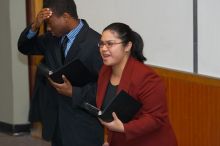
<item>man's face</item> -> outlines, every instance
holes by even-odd
[[[67,30],[65,29],[67,29],[66,25],[66,21],[63,16],[57,16],[54,14],[52,14],[52,16],[46,20],[47,26],[47,30],[51,32],[53,36],[59,37],[63,36],[66,32]]]

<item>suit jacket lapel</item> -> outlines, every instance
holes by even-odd
[[[51,42],[51,50],[49,50],[45,52],[46,54],[45,56],[44,54],[46,61],[47,59],[47,65],[51,68],[49,69],[55,70],[61,66],[63,65],[61,58],[60,42],[59,44],[60,39],[58,38],[54,38]]]
[[[132,79],[132,75],[134,70],[133,69],[134,63],[134,59],[131,57],[130,57],[127,62],[122,74],[122,76],[118,87],[117,92],[118,93],[122,90],[126,91],[128,93],[130,85],[131,79]]]
[[[65,62],[71,60],[75,57],[76,57],[79,51],[80,51],[80,47],[81,41],[82,43],[85,38],[85,36],[86,36],[89,29],[89,27],[87,23],[85,22],[87,21],[82,20],[84,24],[80,31],[79,32],[76,36],[75,41],[74,39],[73,43],[70,48],[68,53],[67,54],[66,59],[65,57]]]
[[[63,55],[61,50],[61,46],[60,39],[57,39],[56,44],[54,47],[56,47],[54,49],[55,53],[54,51],[55,56],[54,54],[55,59],[53,59],[57,61],[55,62],[59,65],[57,66],[62,66],[63,64],[63,62],[62,57],[63,59],[62,55]]]

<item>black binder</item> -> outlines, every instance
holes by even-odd
[[[43,64],[39,65],[39,68],[43,74],[49,77],[54,81],[58,83],[63,83],[62,75],[65,75],[68,80],[70,81],[73,86],[83,86],[88,83],[91,82],[95,82],[97,79],[97,75],[94,75],[96,74],[90,72],[88,68],[78,59],[72,61],[67,64],[66,64],[60,68],[54,71],[50,70],[44,65]]]
[[[139,102],[124,91],[122,91],[110,102],[109,102],[105,109],[101,110],[87,102],[86,102],[82,104],[82,108],[84,109],[95,116],[99,117],[100,118],[104,121],[109,122],[113,121],[112,113],[115,112],[119,119],[124,123],[126,123],[130,121],[133,117],[139,110],[141,107],[141,103]]]

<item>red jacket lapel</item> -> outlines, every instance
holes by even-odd
[[[97,95],[96,103],[98,108],[100,108],[103,102],[103,101],[108,84],[110,80],[112,70],[111,67],[103,65],[103,66],[99,74],[98,84]],[[134,63],[134,59],[131,57],[130,57],[127,62],[122,74],[122,79],[121,77],[120,83],[118,87],[117,92],[118,93],[122,90],[128,92],[129,90],[130,83],[132,78],[131,77],[134,71],[133,68]]]
[[[98,85],[97,92],[97,96],[96,103],[98,108],[101,108],[101,104],[102,105],[105,94],[106,89],[108,84],[110,80],[111,72],[112,72],[111,67],[110,67],[103,65],[99,74]]]
[[[134,58],[130,57],[127,62],[125,67],[122,73],[122,75],[119,86],[118,87],[117,93],[118,93],[122,90],[126,91],[128,93],[130,85],[130,83],[132,79],[132,75],[134,71],[133,68],[134,62]]]

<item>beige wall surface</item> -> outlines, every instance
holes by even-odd
[[[12,122],[13,120],[13,109],[12,104],[13,100],[12,95],[12,72],[11,63],[12,65],[11,52],[10,35],[9,14],[9,1],[5,0],[4,0],[0,2],[0,15],[2,22],[1,20],[0,35],[0,66],[1,70],[0,81],[0,120],[2,122]]]
[[[1,0],[0,5],[1,26],[0,29],[0,66],[1,70],[0,83],[1,81],[0,88],[0,122],[4,122],[10,124],[24,124],[28,123],[27,116],[28,116],[29,100],[28,74],[27,61],[27,57],[20,54],[17,50],[17,41],[20,34],[26,25],[25,0]]]

